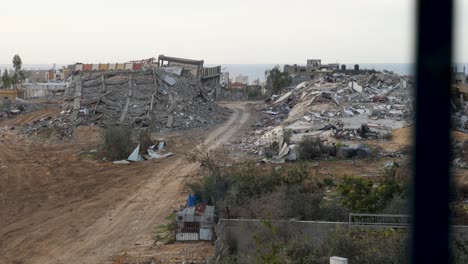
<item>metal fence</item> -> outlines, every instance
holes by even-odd
[[[406,228],[410,226],[411,222],[410,215],[398,214],[366,214],[350,213],[348,221],[349,227],[381,227],[402,228]]]

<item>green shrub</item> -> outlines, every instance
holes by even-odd
[[[135,145],[131,140],[131,129],[126,127],[110,127],[104,130],[103,139],[103,146],[102,151],[104,152],[104,156],[111,160],[115,160],[124,159],[128,157],[135,146]]]
[[[299,163],[299,164],[288,169],[286,176],[283,177],[283,182],[290,185],[293,184],[303,184],[305,180],[309,179],[310,177],[306,163],[303,162]]]
[[[378,211],[383,210],[396,194],[400,194],[402,191],[401,187],[394,181],[387,181],[375,187],[373,182],[367,179],[360,177],[345,177],[343,182],[337,186],[342,198],[342,204],[352,211],[360,213],[374,213]]]
[[[322,184],[327,187],[332,187],[336,186],[336,184],[333,178],[326,177],[328,178],[324,178]]]

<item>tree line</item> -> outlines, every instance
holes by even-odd
[[[2,88],[9,88],[13,85],[20,83],[25,80],[25,75],[22,69],[22,62],[21,57],[17,54],[13,57],[12,61],[14,69],[14,72],[13,76],[10,76],[7,69],[5,69],[1,78],[2,84]]]

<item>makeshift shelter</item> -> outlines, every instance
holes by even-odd
[[[213,239],[214,215],[214,206],[209,206],[205,204],[201,203],[195,206],[187,207],[176,214],[176,221],[177,225],[176,234],[176,240],[179,241],[208,240],[209,241]]]

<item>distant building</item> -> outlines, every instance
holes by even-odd
[[[236,83],[242,83],[247,84],[249,80],[249,77],[245,75],[240,74],[235,76],[233,82]]]
[[[28,78],[30,82],[40,83],[44,83],[48,81],[49,79],[49,70],[28,70],[24,71],[26,78]]]
[[[24,90],[24,94],[23,98],[25,99],[46,98],[51,98],[55,96],[62,95],[64,94],[67,84],[63,82],[57,82],[55,83],[25,83],[21,84],[21,86]]]
[[[229,88],[230,79],[229,78],[229,72],[222,72],[220,78],[220,85],[224,88]]]
[[[229,85],[231,86],[228,88],[233,89],[244,89],[248,86],[247,85],[246,83],[239,82],[235,82]]]
[[[221,66],[209,67],[204,67],[204,60],[196,60],[181,58],[165,56],[166,55],[158,55],[158,67],[179,67],[191,72],[194,77],[207,87],[213,88],[219,85],[220,81],[221,71]]]
[[[292,76],[309,76],[313,75],[314,72],[323,71],[331,71],[338,70],[339,68],[339,63],[322,64],[320,59],[309,59],[308,58],[306,66],[294,64],[295,65],[284,65],[283,71],[288,73]]]
[[[0,99],[5,100],[16,100],[17,98],[24,99],[24,97],[25,91],[22,89],[0,89]]]

